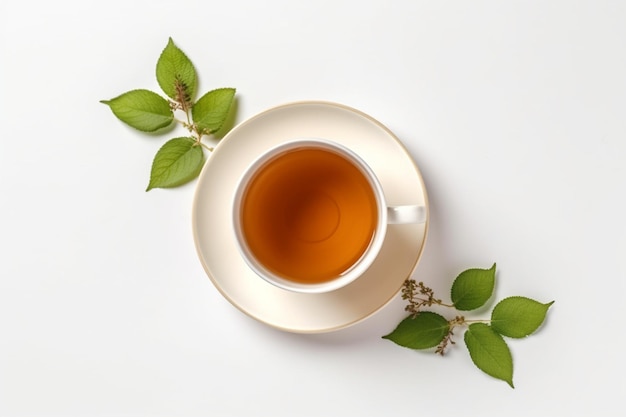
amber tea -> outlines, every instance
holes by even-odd
[[[263,267],[282,278],[299,283],[308,284],[322,283],[340,277],[359,261],[370,245],[376,229],[378,220],[377,200],[372,185],[361,169],[345,157],[329,149],[307,146],[291,149],[272,158],[256,170],[243,193],[240,213],[241,231],[250,252]]]

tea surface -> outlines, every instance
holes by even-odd
[[[246,189],[242,203],[242,230],[249,248],[260,263],[276,274],[288,280],[303,283],[320,283],[339,277],[353,266],[362,256],[371,242],[377,222],[376,198],[369,182],[359,168],[339,154],[321,148],[304,148],[289,151],[276,157],[261,167]]]

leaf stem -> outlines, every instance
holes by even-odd
[[[487,319],[474,319],[472,320],[464,320],[464,323],[462,324],[480,323],[489,324],[491,323],[491,320]]]
[[[180,124],[184,127],[191,132],[193,132],[194,131],[193,126],[191,123],[185,121],[178,118],[174,118],[174,121]],[[187,119],[189,120],[188,116]]]
[[[210,152],[213,152],[214,148],[212,147],[210,147],[202,142],[201,141],[198,137],[197,144],[201,146]]]
[[[444,303],[439,299],[435,299],[429,300],[431,299],[425,299],[417,297],[412,298],[417,301],[421,302],[422,305],[428,305],[426,306],[437,305],[441,306],[443,307],[452,308],[456,307],[452,304],[448,304]]]
[[[452,304],[448,304],[444,303],[440,300],[434,300],[436,301],[435,304],[445,307],[450,308],[454,308],[456,307]]]
[[[187,120],[187,124],[190,126],[193,126],[192,120],[191,118],[190,109],[186,108],[186,105],[185,108],[185,112]]]

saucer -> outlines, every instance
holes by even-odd
[[[218,144],[200,173],[193,202],[192,223],[196,249],[200,260],[209,278],[224,297],[242,312],[263,323],[285,331],[301,333],[322,333],[341,329],[357,323],[372,315],[392,300],[415,269],[424,247],[428,223],[389,225],[381,251],[371,267],[353,283],[334,291],[320,294],[297,293],[279,288],[263,280],[250,269],[239,253],[232,224],[232,205],[237,182],[245,170],[260,154],[279,144],[293,139],[306,137],[329,139],[356,151],[370,166],[380,181],[388,205],[421,205],[428,207],[426,190],[419,170],[403,145],[386,127],[366,114],[346,106],[330,102],[308,101],[291,103],[269,109],[236,126]]]

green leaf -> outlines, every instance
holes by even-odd
[[[492,295],[495,283],[495,279],[496,263],[489,269],[469,269],[461,273],[455,280],[451,289],[451,298],[456,309],[463,311],[473,310],[483,306]]]
[[[516,338],[520,338],[528,336],[537,330],[544,321],[549,308],[554,302],[543,304],[529,298],[516,296],[507,298],[499,302],[492,311],[491,320],[491,326],[493,330],[505,336]]]
[[[181,103],[191,103],[196,93],[197,81],[197,76],[195,68],[190,60],[174,43],[170,37],[168,43],[158,59],[156,69],[156,75],[158,83],[167,96]]]
[[[424,311],[415,316],[410,316],[401,321],[394,331],[382,338],[387,339],[401,346],[413,349],[427,349],[438,345],[449,332],[449,323],[443,316],[432,312]]]
[[[194,178],[198,175],[203,164],[204,156],[201,146],[197,145],[196,141],[190,137],[182,137],[172,139],[165,143],[159,150],[155,156],[152,166],[149,184],[146,191],[156,188],[169,188],[184,184]]]
[[[173,120],[173,113],[167,100],[155,93],[148,90],[139,89],[130,91],[110,100],[101,100],[101,103],[108,105],[116,117],[125,123],[136,129],[147,132],[152,132],[164,127],[170,125]]]
[[[464,340],[472,360],[477,367],[488,375],[506,382],[513,388],[513,365],[511,353],[504,339],[489,326],[483,323],[473,323],[469,327],[464,336]]]
[[[198,129],[204,133],[213,133],[219,130],[225,121],[231,108],[236,90],[233,88],[220,88],[207,93],[198,100],[192,107],[192,114],[193,120]]]

